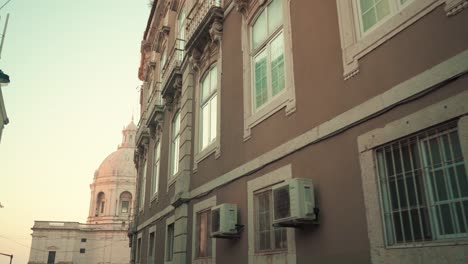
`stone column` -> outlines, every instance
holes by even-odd
[[[190,182],[192,151],[192,128],[193,106],[193,80],[194,76],[192,71],[192,67],[186,63],[182,68],[182,85],[180,101],[181,129],[181,139],[179,153],[180,153],[179,162],[179,174],[175,184],[175,196],[172,200],[175,208],[174,239],[174,264],[185,264],[187,257],[187,243],[188,205],[185,200],[188,196]]]

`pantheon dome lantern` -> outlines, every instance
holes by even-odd
[[[135,136],[137,128],[132,120],[122,131],[123,137],[122,141],[117,150],[105,158],[95,173],[93,182],[90,186],[91,192],[91,199],[89,209],[89,214],[87,222],[90,224],[117,224],[126,225],[131,218],[133,211],[132,205],[135,194],[136,177],[137,173],[133,161],[133,157],[135,146]]]

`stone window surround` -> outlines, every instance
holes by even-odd
[[[166,219],[165,226],[165,230],[164,251],[164,263],[167,264],[172,264],[174,259],[171,260],[173,261],[167,261],[167,257],[166,255],[167,251],[168,233],[168,226],[172,224],[176,225],[175,224],[175,215],[172,215]],[[174,252],[174,245],[173,247],[173,254]],[[174,239],[175,241],[175,237],[174,235]],[[175,227],[174,230],[175,231]],[[173,233],[175,234],[175,232]]]
[[[358,146],[359,150],[362,182],[368,227],[368,233],[371,251],[371,258],[373,262],[379,262],[386,259],[397,257],[401,259],[405,258],[409,260],[415,256],[432,256],[431,252],[436,252],[438,247],[443,246],[452,250],[451,256],[455,262],[457,254],[467,250],[468,238],[446,241],[431,241],[424,243],[413,243],[410,245],[387,245],[384,232],[384,224],[382,216],[382,211],[378,187],[376,167],[374,156],[374,148],[385,144],[400,138],[405,137],[433,126],[455,118],[460,118],[458,121],[458,128],[463,155],[467,163],[468,151],[468,106],[466,103],[468,100],[468,91],[465,91],[409,115],[400,119],[389,123],[382,128],[378,128],[368,132],[358,137]],[[468,166],[464,167],[468,170]]]
[[[142,181],[138,180],[138,185],[144,183],[144,187],[143,185],[141,190],[138,186],[138,195],[139,213],[143,213],[144,211],[145,204],[146,200],[146,190],[147,184],[146,180],[148,167],[147,166],[147,151],[145,151],[144,160],[143,158],[141,167],[142,165],[143,170],[144,171],[140,172],[144,174],[141,176],[141,180]],[[140,200],[141,192],[143,192],[142,204],[140,204],[141,198]],[[146,170],[145,168],[146,166]]]
[[[158,177],[159,179],[157,188],[155,192],[153,193],[152,191],[150,202],[150,206],[154,203],[158,201],[159,191],[160,183],[161,173],[160,166],[161,168],[161,156],[157,159],[159,160],[158,171]],[[151,174],[151,187],[153,184],[153,176],[155,172],[154,171],[155,166],[154,161],[154,156],[156,153],[156,144],[159,144],[159,149],[161,149],[161,138],[158,136],[157,136],[154,144],[153,153],[153,158]]]
[[[251,135],[251,129],[281,109],[285,108],[286,115],[292,114],[296,109],[296,105],[293,62],[291,29],[290,8],[291,0],[283,0],[283,21],[284,47],[285,88],[282,92],[268,102],[258,110],[254,110],[253,101],[253,80],[251,71],[252,65],[252,57],[250,53],[251,47],[251,28],[256,19],[264,9],[270,0],[255,0],[246,7],[237,6],[243,10],[242,29],[242,39],[243,68],[244,124],[244,141],[250,139]]]
[[[177,179],[181,173],[180,166],[180,143],[182,131],[182,127],[180,124],[179,145],[179,168],[178,172],[173,175],[171,175],[172,167],[172,139],[173,121],[176,114],[177,114],[181,115],[181,111],[180,107],[176,107],[178,108],[172,111],[171,120],[169,131],[169,148],[168,169],[167,186],[166,191],[169,191],[169,189],[177,180]],[[182,121],[182,117],[180,116],[181,121]]]
[[[198,163],[205,159],[213,153],[215,153],[215,159],[219,158],[221,154],[220,138],[221,128],[221,77],[222,75],[221,58],[219,55],[219,59],[217,62],[216,59],[210,58],[207,64],[203,69],[198,77],[195,81],[194,89],[195,91],[195,124],[194,147],[195,151],[194,160],[193,170],[197,171],[198,167]],[[201,115],[200,100],[201,82],[206,75],[213,67],[217,67],[217,112],[217,135],[215,140],[207,146],[204,149],[200,150],[201,134],[202,125],[201,124]],[[218,54],[221,55],[221,50]]]
[[[284,251],[267,253],[256,253],[255,250],[254,217],[254,192],[261,189],[274,186],[275,185],[283,182],[288,179],[292,179],[292,168],[291,164],[289,164],[273,171],[265,174],[247,182],[248,210],[248,264],[259,263],[269,263],[268,260],[272,261],[271,263],[283,263],[296,264],[295,230],[292,228],[287,228],[287,238],[288,250]]]
[[[196,236],[196,227],[197,213],[213,207],[216,206],[216,195],[211,197],[197,203],[193,205],[193,209],[192,228],[192,263],[195,264],[215,264],[216,262],[216,239],[211,237],[212,241],[212,254],[211,258],[206,258],[196,259],[195,255],[196,249],[195,247],[196,241],[195,242]]]
[[[142,239],[143,233],[141,232],[137,234],[137,239],[136,246],[137,244],[136,255],[137,255],[135,260],[136,264],[142,263],[141,262],[141,248],[143,244],[141,241],[142,241]],[[140,245],[138,245],[138,240],[140,240]]]
[[[152,256],[154,260],[155,258],[156,249],[155,251],[156,242],[156,225],[152,225],[148,230],[148,242],[147,255],[148,257],[151,250],[152,250]],[[150,241],[151,237],[150,234],[153,233],[154,233],[154,241],[155,239],[153,246],[155,247],[152,249],[150,247],[151,243]]]
[[[126,190],[123,190],[119,195],[119,205],[116,209],[118,213],[118,215],[131,215],[132,209],[133,209],[132,206],[133,195],[130,191]],[[127,201],[129,202],[127,210],[127,212],[125,213],[122,212],[122,202],[125,202],[123,201]],[[127,198],[122,198],[122,196],[124,193],[128,193],[130,196],[130,200],[126,199]]]
[[[345,80],[350,78],[359,73],[359,60],[376,48],[439,6],[445,3],[445,10],[448,16],[456,14],[468,6],[468,0],[413,0],[398,12],[364,34],[361,34],[361,30],[359,26],[359,15],[356,8],[355,0],[336,0],[338,15],[343,64],[343,75]]]
[[[105,215],[105,213],[101,213],[101,210],[102,202],[104,202],[104,207],[107,202],[106,195],[104,191],[105,190],[98,190],[96,197],[96,200],[94,204],[95,208],[94,209],[94,216],[97,217]],[[99,197],[102,192],[103,195],[103,199],[100,199]]]

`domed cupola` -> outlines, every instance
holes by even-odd
[[[133,156],[135,145],[135,136],[137,128],[132,120],[122,131],[123,136],[122,141],[117,150],[106,157],[94,174],[93,182],[90,186],[91,190],[91,198],[89,212],[88,223],[96,223],[101,224],[110,223],[127,223],[132,213],[132,205],[135,192],[136,170],[133,161]]]

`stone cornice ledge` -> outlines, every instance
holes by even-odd
[[[150,218],[146,220],[137,227],[137,230],[140,231],[152,223],[159,220],[169,214],[174,210],[174,207],[170,205],[171,206],[168,206],[161,211],[154,215]]]

